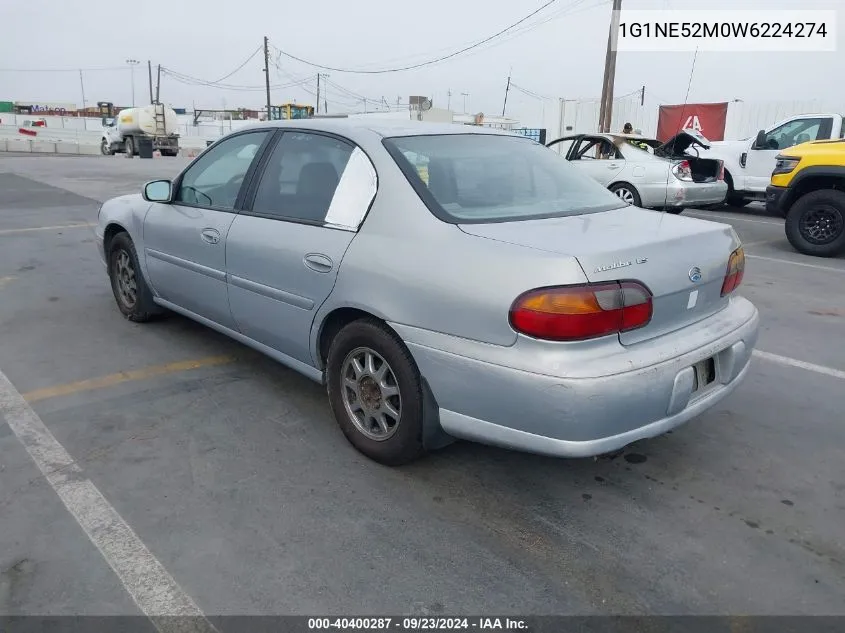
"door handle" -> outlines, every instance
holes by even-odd
[[[616,169],[620,166],[619,165],[614,163],[615,164],[610,164],[608,165],[608,169]]]
[[[220,239],[220,234],[217,230],[209,228],[201,230],[201,238],[207,243],[211,244],[215,244],[219,243]]]
[[[333,267],[333,262],[328,256],[317,253],[306,254],[303,260],[305,266],[319,273],[328,273]]]

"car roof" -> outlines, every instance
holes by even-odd
[[[504,130],[473,125],[382,119],[361,117],[359,118],[315,118],[279,121],[261,122],[249,127],[263,128],[305,129],[328,132],[351,137],[361,133],[369,133],[384,137],[427,135],[462,134],[477,134],[519,136]]]

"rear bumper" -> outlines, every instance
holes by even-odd
[[[776,213],[785,216],[787,211],[784,207],[784,203],[786,198],[787,188],[771,185],[766,187],[766,210],[770,213]]]
[[[624,365],[608,360],[613,373],[581,377],[544,375],[473,359],[410,342],[408,346],[440,407],[440,422],[445,432],[456,437],[535,453],[564,457],[589,457],[617,450],[635,441],[660,435],[705,412],[733,392],[746,375],[749,361],[758,336],[759,316],[753,305],[742,297],[735,297],[727,308],[707,320],[661,338],[658,342],[647,341],[636,346],[636,352],[622,347],[619,356]],[[714,358],[717,379],[705,388],[694,392],[694,365],[709,358]],[[694,347],[683,353],[667,357],[664,350],[673,346],[680,348],[691,339],[695,339]],[[626,358],[638,359],[636,369],[625,371],[624,366]],[[639,363],[644,356],[651,357],[651,362]]]
[[[713,205],[722,203],[726,199],[728,188],[724,181],[718,181],[711,183],[690,183],[671,178],[667,184],[643,186],[640,192],[642,202],[644,207],[651,208],[674,207],[697,207]]]

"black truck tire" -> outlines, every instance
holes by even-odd
[[[788,241],[799,253],[819,257],[833,257],[845,252],[845,192],[832,189],[823,189],[810,192],[800,197],[788,210],[785,225],[785,230]]]

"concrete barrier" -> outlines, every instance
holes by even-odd
[[[7,146],[6,139],[0,139],[0,152],[4,152],[8,151]]]
[[[56,152],[59,154],[65,154],[72,155],[79,154],[79,145],[74,143],[56,143]]]
[[[56,154],[57,143],[36,140],[32,142],[32,147],[31,151],[34,153],[49,153]]]
[[[101,149],[99,145],[79,144],[77,153],[84,155],[101,155]]]
[[[29,139],[17,138],[6,138],[7,151],[12,152],[32,152],[32,143]]]

